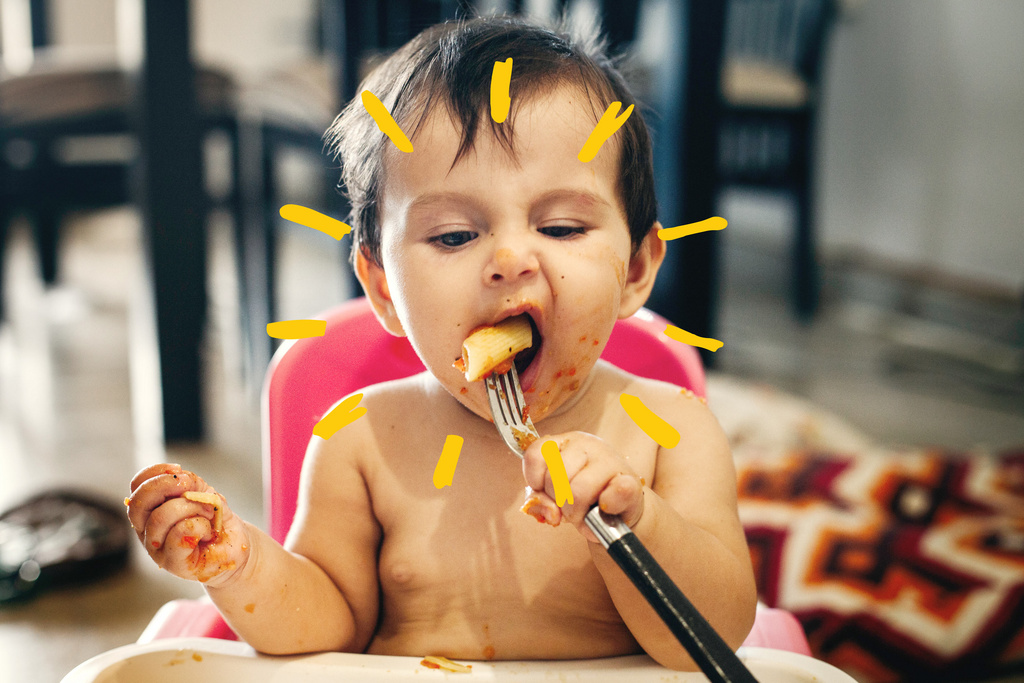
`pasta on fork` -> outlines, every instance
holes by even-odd
[[[493,326],[485,327],[477,330],[464,340],[462,355],[453,365],[465,374],[467,381],[479,381],[496,372],[500,374],[507,371],[518,353],[532,346],[534,337],[528,315],[520,315],[502,321]]]

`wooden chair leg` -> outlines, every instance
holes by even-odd
[[[723,51],[726,8],[724,3],[700,2],[689,4],[686,21],[686,42],[684,95],[685,109],[682,113],[680,145],[676,151],[679,156],[678,192],[681,199],[682,211],[677,224],[693,223],[714,216],[719,179],[717,169],[719,154],[719,74]],[[672,273],[674,301],[666,316],[676,324],[697,335],[713,337],[717,336],[721,238],[717,230],[687,237],[680,246],[680,262],[678,272]],[[716,362],[715,354],[702,348],[701,355],[706,367],[713,368]]]
[[[797,215],[793,249],[793,302],[795,313],[799,319],[808,322],[814,317],[818,306],[820,286],[815,240],[812,201],[809,188],[803,188],[797,192],[796,207]]]
[[[62,215],[61,211],[52,207],[47,207],[36,210],[32,223],[32,234],[39,260],[41,278],[46,286],[51,286],[56,283],[58,272],[58,256],[59,234]]]
[[[272,311],[266,295],[272,288],[265,280],[268,269],[266,263],[269,257],[265,235],[268,218],[266,216],[267,194],[272,189],[267,187],[266,157],[272,153],[262,125],[254,122],[244,124],[239,131],[237,155],[241,160],[237,169],[241,206],[235,222],[235,249],[239,294],[240,322],[244,347],[246,382],[253,391],[258,392],[273,349],[270,338],[266,334],[265,325],[272,320]]]
[[[263,174],[263,187],[264,191],[263,212],[262,249],[264,256],[262,290],[257,294],[264,298],[268,323],[274,320],[277,314],[276,297],[277,258],[277,223],[279,219],[278,193],[275,170],[275,161],[277,154],[277,145],[272,135],[264,134]],[[268,344],[272,341],[267,336]]]
[[[6,260],[7,254],[6,250],[7,246],[10,221],[12,217],[11,213],[6,206],[0,206],[0,324],[5,320],[5,297],[3,285],[5,281],[4,266]]]
[[[796,180],[794,194],[796,214],[792,261],[792,291],[794,312],[798,319],[808,323],[814,317],[819,303],[820,279],[816,244],[813,159],[813,126],[814,116],[812,111],[797,128],[801,139],[795,141],[794,152],[795,176]]]

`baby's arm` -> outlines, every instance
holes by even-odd
[[[624,622],[645,651],[663,665],[676,669],[696,669],[690,657],[584,524],[583,517],[595,501],[608,513],[621,515],[678,586],[732,648],[738,647],[751,629],[756,603],[756,593],[750,559],[737,512],[735,474],[728,444],[716,420],[703,404],[681,395],[671,397],[669,406],[646,399],[648,405],[658,405],[657,413],[679,429],[682,440],[672,449],[660,448],[652,482],[644,486],[624,456],[596,436],[577,432],[543,437],[528,450],[523,470],[530,487],[554,492],[540,453],[541,442],[551,439],[559,444],[575,502],[562,508],[563,516],[589,539],[592,557]]]
[[[184,499],[184,491],[213,491],[199,477],[174,465],[159,465],[141,471],[132,482],[133,493],[129,500],[129,518],[156,563],[180,577],[202,581],[206,590],[233,629],[257,650],[274,655],[327,650],[364,651],[376,622],[376,571],[361,573],[366,563],[329,563],[336,576],[331,575],[312,558],[287,550],[259,529],[237,518],[225,505],[222,509],[223,530],[214,534],[212,506]],[[332,539],[332,555],[376,557],[376,545],[362,547],[366,535],[348,535],[340,530]],[[321,467],[317,448],[307,456],[303,472]],[[347,508],[357,520],[360,502],[357,497]],[[346,589],[363,590],[355,600],[348,600]],[[354,521],[345,528],[359,528],[358,521]],[[339,505],[345,505],[344,494],[339,495]],[[344,508],[336,508],[335,520]],[[338,572],[344,577],[336,582]]]

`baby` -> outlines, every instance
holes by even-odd
[[[378,96],[414,145],[412,154],[397,150],[356,98],[329,130],[352,204],[355,270],[378,319],[391,334],[407,336],[428,370],[417,376],[366,388],[361,404],[368,412],[326,440],[314,437],[304,462],[296,517],[284,547],[230,511],[185,492],[215,492],[203,479],[172,464],[149,467],[133,478],[128,514],[140,539],[156,563],[180,577],[198,580],[237,633],[262,653],[293,653],[328,650],[473,659],[574,659],[645,652],[670,669],[695,669],[691,659],[586,527],[582,517],[594,503],[625,521],[727,643],[738,648],[754,622],[755,588],[749,554],[737,513],[735,476],[727,440],[706,405],[674,386],[633,376],[598,359],[617,319],[628,317],[645,303],[666,250],[657,233],[649,136],[637,110],[587,164],[576,158],[608,103],[633,101],[621,77],[595,46],[506,17],[433,26],[376,68],[362,88]],[[470,331],[524,313],[533,321],[536,353],[520,360],[520,375],[531,417],[542,435],[521,461],[510,452],[492,423],[483,382],[470,382],[452,365]],[[637,396],[681,433],[678,446],[663,449],[636,426],[618,403],[621,393]],[[495,62],[513,58],[510,115],[499,125],[490,116],[490,81]],[[558,444],[574,499],[559,510],[540,447],[550,439]],[[453,486],[438,490],[431,477],[448,434],[465,437]],[[540,524],[522,512],[524,483],[540,497],[553,524]]]

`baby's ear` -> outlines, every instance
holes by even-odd
[[[367,297],[376,316],[384,328],[393,335],[401,337],[406,336],[402,325],[398,317],[391,297],[386,275],[383,268],[361,250],[357,251],[355,266],[356,275]]]
[[[657,235],[662,226],[657,220],[651,227],[636,253],[630,259],[619,310],[619,319],[630,317],[645,304],[653,288],[657,273],[664,259],[666,251],[665,242]]]

